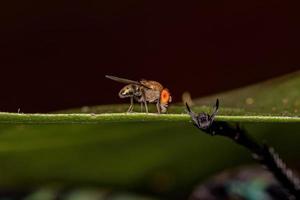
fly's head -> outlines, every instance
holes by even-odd
[[[168,104],[172,102],[172,98],[170,93],[168,89],[166,88],[162,90],[160,96],[160,104],[161,112],[163,113],[167,112]]]

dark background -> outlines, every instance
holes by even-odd
[[[242,1],[199,1],[195,3],[183,1],[154,1],[132,0],[108,1],[49,1],[7,1],[0,6],[0,47],[1,87],[0,110],[16,112],[20,107],[21,112],[43,112],[81,106],[125,102],[117,98],[117,93],[122,86],[104,78],[105,73],[133,79],[147,78],[159,81],[169,88],[177,101],[181,101],[181,94],[186,90],[190,91],[193,97],[197,97],[242,86],[299,69],[300,60],[299,56],[300,38],[298,9],[297,5],[291,5],[289,1],[264,0]]]

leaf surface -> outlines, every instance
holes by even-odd
[[[124,113],[128,105],[105,105],[107,106],[85,107],[53,114],[32,114],[0,113],[0,186],[4,188],[27,188],[51,183],[65,185],[95,185],[123,189],[140,189],[157,193],[171,194],[180,193],[188,194],[196,183],[223,169],[253,162],[248,152],[223,138],[214,138],[204,134],[192,126],[188,115],[185,114],[185,108],[180,105],[175,105],[170,108],[170,114],[159,115],[155,114],[135,113],[128,114]],[[210,112],[216,98],[220,98],[221,108],[219,114],[216,119],[233,123],[240,123],[242,127],[259,140],[264,141],[275,147],[285,160],[292,161],[299,160],[300,121],[298,111],[300,104],[300,72],[294,74],[241,89],[212,96],[194,100],[193,110],[200,112]],[[151,107],[152,112],[156,109]]]

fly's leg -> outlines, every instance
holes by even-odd
[[[131,103],[127,111],[128,112],[132,112],[133,110],[133,105],[134,105],[133,101],[133,97],[130,97],[130,103]]]
[[[146,99],[145,90],[141,90],[142,94],[142,102],[144,103],[145,107],[146,113],[148,113],[148,108]]]
[[[161,112],[160,108],[160,104],[159,100],[156,104],[157,110],[159,115]]]
[[[144,101],[146,113],[148,113],[148,108],[147,103],[148,102]]]

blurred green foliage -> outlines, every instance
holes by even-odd
[[[95,186],[107,189],[139,191],[165,196],[184,196],[191,192],[195,184],[224,169],[253,162],[248,152],[230,141],[223,138],[216,138],[203,134],[191,125],[188,115],[184,114],[184,107],[180,105],[172,106],[169,114],[162,115],[150,114],[121,114],[127,107],[123,105],[110,105],[97,107],[86,107],[67,111],[63,113],[89,113],[87,114],[28,114],[0,113],[0,188],[5,189],[31,189],[47,184],[61,187],[84,186]],[[193,110],[209,112],[216,98],[220,99],[221,106],[220,115],[216,120],[225,120],[233,123],[240,122],[241,126],[260,141],[267,141],[270,145],[275,147],[284,159],[293,162],[299,160],[300,120],[298,116],[300,109],[300,74],[297,73],[283,78],[238,90],[194,101]]]

